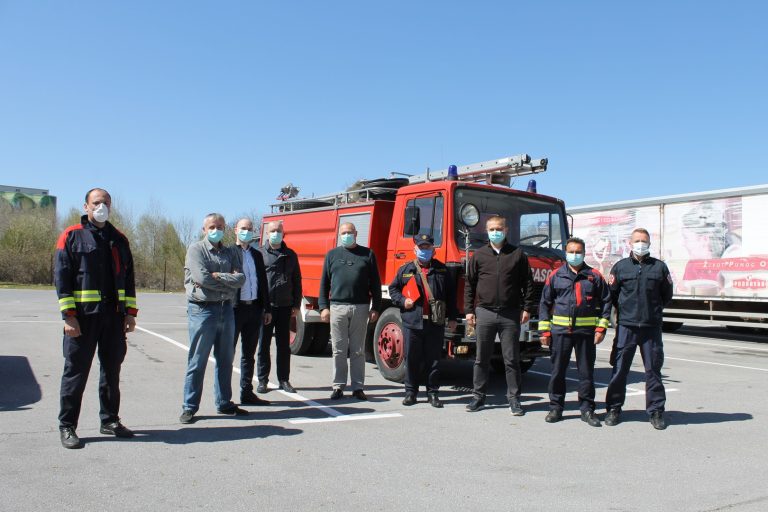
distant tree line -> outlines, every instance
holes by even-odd
[[[173,222],[164,214],[160,205],[152,203],[144,214],[134,218],[129,209],[123,210],[114,199],[109,221],[128,238],[133,253],[137,287],[145,289],[175,291],[183,290],[184,264],[187,245],[200,239],[202,220],[183,219]],[[0,282],[27,284],[52,284],[55,246],[58,236],[66,227],[80,222],[82,210],[73,208],[59,219],[53,208],[14,209],[8,204],[0,203]],[[224,242],[230,244],[234,242],[233,230],[229,229]],[[230,226],[234,225],[237,219],[230,219]],[[252,217],[257,226],[259,219]]]

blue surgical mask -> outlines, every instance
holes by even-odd
[[[355,243],[355,235],[352,233],[345,233],[340,236],[341,245],[347,248],[348,248],[354,245]]]
[[[427,262],[432,259],[434,253],[434,249],[430,248],[431,249],[423,249],[416,247],[414,251],[416,256],[419,261],[423,262]]]
[[[254,234],[253,232],[249,230],[241,229],[238,233],[238,239],[242,242],[246,243],[250,243],[253,239],[254,238]]]
[[[502,243],[505,239],[505,235],[504,231],[496,230],[494,231],[488,231],[488,236],[491,243],[498,245]]]
[[[584,260],[584,254],[578,253],[566,253],[566,260],[571,266],[577,267],[583,264]]]
[[[217,229],[212,229],[214,230],[209,230],[207,235],[208,239],[211,243],[215,244],[221,241],[224,235],[224,231]]]
[[[283,237],[283,233],[282,233],[278,231],[274,231],[269,233],[269,240],[270,244],[274,245],[278,245],[282,243]]]

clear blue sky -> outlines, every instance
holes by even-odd
[[[243,212],[264,212],[287,181],[300,186],[303,195],[334,192],[359,179],[474,162],[523,152],[550,159],[550,171],[538,177],[540,191],[575,205],[767,183],[768,159],[768,3],[755,1],[536,2],[366,1],[52,1],[0,0],[0,184],[45,188],[58,197],[60,210],[81,206],[84,190],[101,185],[138,215],[155,200],[170,218],[190,217],[197,222],[206,212],[218,210],[230,217]]]

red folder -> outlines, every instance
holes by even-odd
[[[415,302],[420,296],[420,293],[416,281],[418,278],[415,274],[406,284],[403,288],[402,292],[403,296],[410,299]]]

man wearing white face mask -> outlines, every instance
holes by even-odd
[[[268,401],[259,398],[253,391],[253,382],[256,349],[260,333],[263,326],[271,323],[272,318],[265,265],[261,253],[251,243],[254,238],[253,222],[247,218],[242,218],[235,224],[236,245],[232,248],[237,268],[242,268],[245,279],[243,286],[235,293],[234,304],[234,315],[235,321],[234,344],[236,348],[238,337],[241,341],[241,354],[240,403],[247,405],[269,405]]]
[[[184,424],[192,423],[200,404],[204,377],[209,355],[212,349],[216,360],[214,390],[215,407],[218,413],[226,415],[248,415],[247,411],[236,406],[231,400],[232,394],[231,381],[234,352],[233,340],[235,326],[232,302],[246,278],[237,265],[236,256],[222,242],[226,225],[224,217],[217,213],[210,213],[205,217],[202,230],[203,239],[190,245],[185,258],[185,287],[188,304],[189,335],[190,341],[182,410],[179,421]]]
[[[119,380],[121,366],[127,351],[126,333],[134,331],[137,311],[133,259],[127,238],[108,221],[112,198],[105,189],[95,188],[86,193],[83,217],[80,223],[67,228],[58,239],[55,256],[55,284],[64,325],[63,349],[65,364],[61,382],[59,425],[61,444],[67,449],[80,448],[82,444],[75,432],[78,423],[83,393],[94,356],[97,352],[101,367],[99,387],[101,433],[123,438],[133,437],[133,433],[121,424],[119,416],[120,397]]]
[[[364,345],[368,321],[376,322],[381,303],[381,283],[375,256],[371,249],[358,245],[356,241],[357,231],[353,223],[342,223],[339,228],[339,238],[341,245],[326,253],[321,277],[318,301],[322,321],[330,323],[333,358],[333,381],[331,399],[337,400],[343,397],[343,390],[346,385],[349,372],[351,380],[352,395],[359,400],[368,400],[363,390],[365,373]],[[347,366],[347,355],[349,351],[349,366]]]
[[[670,272],[665,263],[649,255],[650,235],[644,228],[636,228],[631,235],[632,255],[616,263],[612,269],[609,278],[613,304],[617,309],[618,322],[616,339],[612,356],[613,372],[606,394],[607,414],[604,423],[609,426],[617,425],[626,394],[626,381],[636,349],[640,349],[645,370],[646,390],[646,411],[653,427],[658,430],[666,428],[664,415],[666,396],[661,374],[664,356],[662,338],[663,308],[672,300],[673,284]]]
[[[600,421],[594,414],[595,406],[594,367],[596,356],[596,345],[602,342],[609,323],[611,308],[611,292],[601,273],[584,263],[585,242],[578,238],[569,238],[566,243],[566,264],[561,266],[547,277],[542,293],[539,310],[539,326],[542,344],[551,346],[552,373],[549,384],[550,410],[545,419],[548,424],[561,421],[565,402],[566,376],[572,353],[575,349],[579,379],[578,396],[582,420],[592,427],[600,427]]]
[[[435,301],[443,301],[446,306],[445,318],[451,331],[455,330],[457,313],[455,291],[455,284],[444,263],[434,257],[434,238],[426,233],[414,236],[414,249],[415,259],[401,266],[389,287],[389,292],[393,305],[400,307],[400,313],[403,324],[405,343],[405,361],[406,369],[404,406],[411,406],[415,404],[420,380],[425,381],[429,405],[441,409],[443,405],[438,396],[439,384],[439,371],[438,367],[444,338],[444,324],[436,322],[432,311]],[[418,291],[418,297],[408,297],[407,287],[413,279]]]
[[[290,320],[299,313],[302,297],[302,287],[301,274],[297,254],[283,242],[284,230],[282,222],[269,222],[266,227],[267,242],[258,249],[265,262],[268,287],[268,298],[272,311],[272,322],[262,327],[258,344],[258,358],[257,369],[258,383],[257,392],[264,393],[268,391],[268,381],[271,368],[270,349],[274,332],[276,348],[276,370],[279,389],[291,393],[297,392],[289,382],[290,372]]]

